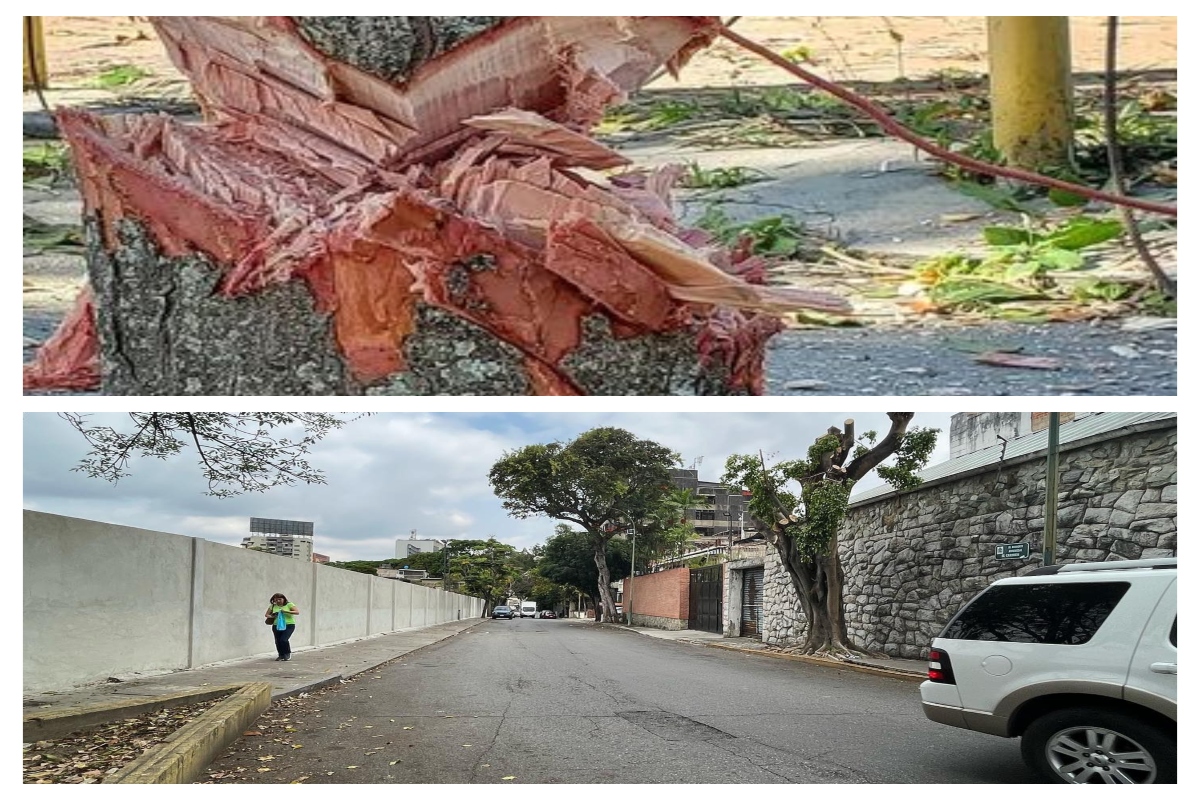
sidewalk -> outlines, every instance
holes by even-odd
[[[191,690],[258,682],[270,682],[272,700],[317,690],[459,634],[488,620],[473,619],[452,622],[428,628],[403,631],[350,642],[295,650],[291,662],[276,662],[273,655],[265,655],[188,670],[99,684],[59,693],[26,694],[24,698],[24,715],[117,703],[124,700],[133,703]]]
[[[897,658],[859,658],[852,662],[845,662],[809,656],[798,655],[782,652],[767,645],[756,639],[744,638],[728,638],[719,634],[692,630],[672,631],[638,627],[626,627],[632,632],[651,637],[689,644],[755,653],[767,657],[798,661],[835,668],[844,668],[877,673],[886,673],[907,679],[926,679],[928,671],[928,661]]]

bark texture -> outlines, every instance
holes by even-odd
[[[602,539],[594,545],[593,556],[598,572],[598,587],[597,621],[613,622],[617,620],[616,610],[610,587],[611,575],[607,563],[607,539]]]
[[[324,17],[296,17],[298,29],[305,40],[326,55],[349,64],[388,81],[403,81],[428,61],[461,43],[500,24],[506,17],[348,17],[328,16]]]
[[[287,284],[231,302],[215,293],[222,271],[200,253],[171,259],[162,255],[145,227],[129,218],[118,223],[118,245],[110,252],[103,246],[96,222],[86,225],[89,250],[89,277],[95,293],[104,393],[114,395],[332,395],[348,393],[347,378],[331,333],[329,316],[316,311],[311,294],[300,284]]]

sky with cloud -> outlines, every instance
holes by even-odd
[[[698,466],[702,480],[719,480],[729,454],[764,452],[768,458],[801,458],[809,445],[831,425],[842,425],[842,415],[820,413],[386,413],[355,420],[312,447],[309,462],[326,474],[326,485],[300,485],[226,499],[207,497],[193,449],[166,461],[142,458],[131,463],[128,476],[115,485],[71,471],[89,449],[82,436],[54,413],[24,414],[24,508],[33,510],[191,536],[237,546],[248,533],[250,516],[314,521],[316,550],[336,560],[392,558],[396,541],[416,532],[419,538],[486,538],[491,536],[522,549],[544,542],[556,524],[550,519],[517,520],[509,517],[487,483],[488,470],[503,454],[529,444],[568,441],[587,430],[602,426],[622,427],[642,438],[653,439],[679,453],[684,467]],[[913,424],[943,430],[932,464],[948,458],[949,413],[918,414]],[[885,413],[854,413],[858,432],[888,429]],[[94,414],[90,421],[130,431],[130,419],[124,414]],[[879,484],[874,478],[859,483],[860,490]]]

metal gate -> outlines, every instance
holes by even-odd
[[[722,633],[723,564],[690,570],[689,611],[689,629],[718,633]]]
[[[741,636],[761,638],[762,628],[763,586],[765,574],[764,568],[744,569],[743,574],[741,628]]]

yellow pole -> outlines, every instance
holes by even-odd
[[[42,21],[42,17],[23,17],[23,88],[28,89],[35,88],[35,83],[41,88],[47,88],[47,66]]]
[[[1069,17],[988,17],[994,143],[1010,165],[1037,170],[1072,165],[1074,108]]]

